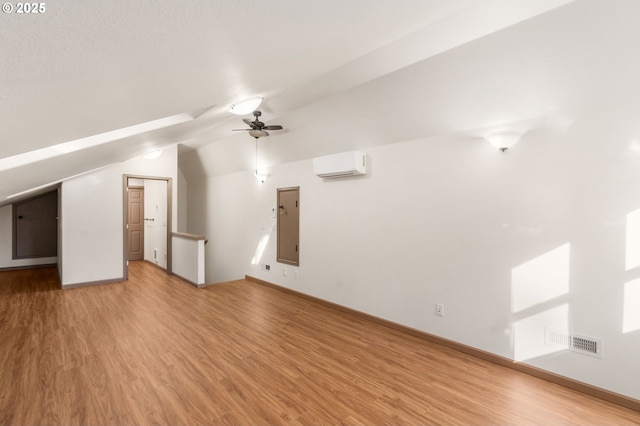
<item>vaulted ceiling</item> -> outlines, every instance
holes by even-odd
[[[254,95],[263,96],[263,119],[285,125],[285,133],[300,135],[311,123],[336,122],[335,113],[350,114],[354,125],[376,123],[382,136],[380,142],[480,127],[492,118],[484,114],[487,102],[503,102],[511,108],[515,97],[532,93],[514,119],[537,116],[558,108],[562,114],[586,102],[625,98],[637,92],[639,26],[632,25],[640,14],[639,2],[631,0],[602,1],[596,0],[346,0],[303,1],[289,0],[208,0],[88,1],[58,0],[45,3],[43,14],[2,13],[0,21],[0,204],[13,194],[137,156],[151,148],[179,144],[211,159],[206,175],[231,172],[243,167],[230,145],[247,134],[230,132],[243,124],[227,110],[232,103]],[[71,152],[51,148],[69,142],[180,114],[186,122],[132,136],[111,135],[99,144]],[[305,158],[322,152],[298,137],[296,148],[270,161],[274,163]],[[341,111],[325,101],[346,92],[361,99],[363,111]],[[413,91],[418,99],[412,110],[392,113]],[[389,96],[371,102],[361,88],[370,87]],[[24,153],[45,153],[41,160],[24,159]],[[346,119],[336,125],[336,130],[352,124]],[[505,93],[490,93],[499,86]],[[340,150],[339,144],[325,149]]]

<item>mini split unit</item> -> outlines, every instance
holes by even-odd
[[[313,161],[314,173],[321,178],[335,178],[362,175],[366,174],[366,154],[359,151],[350,151],[314,158]]]

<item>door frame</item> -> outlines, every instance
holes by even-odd
[[[128,246],[129,242],[127,229],[128,219],[128,198],[127,191],[129,178],[147,180],[158,180],[167,182],[167,224],[166,228],[167,248],[167,264],[166,273],[172,276],[172,237],[172,177],[147,176],[141,175],[123,174],[123,277],[125,281],[128,280]]]

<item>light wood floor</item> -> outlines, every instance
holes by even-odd
[[[55,269],[0,272],[0,424],[171,424],[361,424],[586,425],[640,425],[640,413],[626,409],[402,333],[276,289],[243,280],[196,289],[143,262],[131,262],[129,282],[59,291]]]

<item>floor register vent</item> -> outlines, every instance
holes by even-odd
[[[582,354],[598,358],[602,358],[602,340],[593,338],[554,330],[548,330],[547,328],[545,335],[545,343],[548,344],[564,347],[571,351]]]

